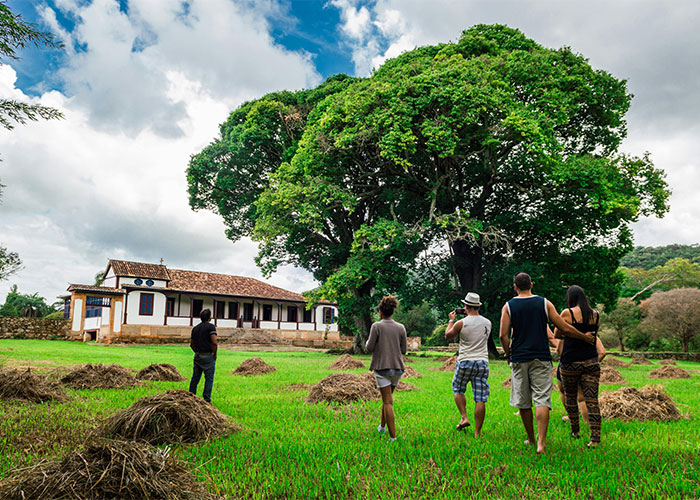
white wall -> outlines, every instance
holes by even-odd
[[[322,331],[325,327],[323,311],[325,307],[329,307],[334,310],[334,315],[337,323],[338,308],[334,306],[322,305],[318,305],[316,308],[316,317],[317,329]]]
[[[72,331],[81,331],[81,326],[83,311],[83,299],[76,298],[73,305],[72,312],[73,316],[72,327],[71,326]]]
[[[121,331],[122,317],[123,317],[122,302],[118,301],[113,303],[114,311],[114,319],[113,332],[118,333]]]
[[[140,303],[140,298],[142,291],[133,291],[128,293],[127,316],[126,324],[141,324],[162,325],[164,320],[166,297],[163,293],[155,291],[149,292],[144,291],[143,293],[153,293],[154,297],[153,316],[143,316],[139,315]]]

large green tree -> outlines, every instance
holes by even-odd
[[[31,294],[23,294],[19,293],[17,285],[13,285],[5,300],[4,304],[0,308],[0,316],[13,317],[44,317],[55,311],[55,307],[46,303],[46,300],[37,293]]]
[[[267,147],[236,152],[229,147],[232,128],[222,125],[222,137],[193,159],[188,172],[192,207],[218,209],[235,237],[244,229],[262,243],[258,262],[268,273],[284,262],[308,268],[323,284],[316,295],[351,301],[366,313],[353,312],[359,341],[367,334],[371,295],[409,287],[412,279],[446,272],[454,276],[454,297],[470,290],[481,291],[492,306],[508,297],[514,270],[530,270],[540,290],[563,295],[562,286],[576,282],[591,290],[596,301],[614,304],[622,277],[616,271],[619,260],[632,246],[628,225],[641,215],[664,214],[668,195],[662,172],[654,167],[649,157],[630,157],[617,152],[626,131],[624,116],[631,101],[625,82],[591,66],[586,59],[567,48],[548,50],[509,27],[479,25],[465,31],[458,42],[419,48],[388,61],[369,78],[329,80],[315,90],[292,94],[307,104],[291,135],[283,117],[296,112],[293,103],[274,104],[269,125],[257,123],[253,109],[279,99],[274,94],[244,105],[231,116]],[[415,269],[417,255],[442,250],[448,258],[434,260],[446,270]],[[216,188],[219,177],[236,187]],[[269,150],[278,151],[270,163],[264,153]],[[231,194],[253,187],[236,199]]]

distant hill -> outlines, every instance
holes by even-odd
[[[651,269],[655,267],[664,265],[669,260],[675,258],[683,258],[693,262],[700,262],[700,244],[685,245],[677,244],[654,247],[645,247],[639,246],[620,260],[620,265],[629,268],[636,268]]]

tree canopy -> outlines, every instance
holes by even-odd
[[[662,171],[655,168],[649,156],[631,157],[617,151],[627,131],[624,116],[632,100],[624,81],[591,67],[586,59],[568,48],[548,49],[505,25],[479,25],[464,31],[459,41],[414,49],[386,62],[368,78],[332,77],[314,90],[274,93],[240,106],[220,128],[221,136],[191,160],[188,172],[191,207],[217,210],[222,215],[232,239],[251,234],[261,244],[257,263],[268,273],[287,262],[310,270],[322,284],[313,297],[339,300],[342,312],[351,312],[358,339],[365,336],[375,295],[403,291],[426,276],[442,276],[441,282],[449,283],[452,301],[469,290],[477,290],[493,310],[511,295],[513,272],[530,271],[540,293],[562,296],[564,285],[578,283],[591,292],[592,300],[614,305],[623,278],[617,271],[619,259],[632,248],[629,224],[643,215],[664,215],[669,195]],[[436,253],[446,258],[417,258]]]
[[[44,317],[56,310],[54,306],[47,304],[45,299],[36,293],[32,294],[19,294],[17,285],[13,285],[5,300],[4,304],[0,308],[0,316],[11,317]]]

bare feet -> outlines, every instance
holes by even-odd
[[[539,445],[538,444],[537,449],[536,453],[538,457],[539,456],[545,453],[545,446],[543,445]]]
[[[592,442],[592,441],[587,444],[587,446],[590,450],[591,449],[597,448],[600,444],[599,442]]]

